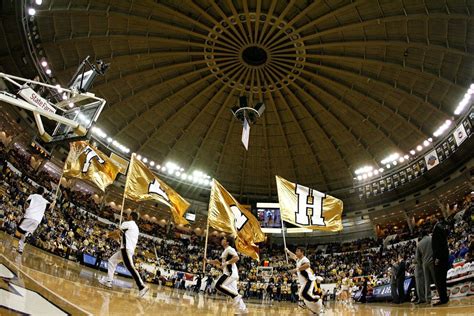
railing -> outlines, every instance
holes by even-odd
[[[417,157],[407,165],[401,166],[393,169],[389,172],[375,178],[367,179],[365,183],[355,184],[355,193],[358,194],[360,199],[366,199],[393,190],[410,182],[421,176],[447,159],[464,144],[466,140],[474,134],[474,108],[471,104],[471,106],[465,115],[457,120],[457,124],[447,133],[445,137],[441,138],[435,143],[433,143],[428,152],[421,156]]]

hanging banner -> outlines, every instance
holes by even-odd
[[[427,170],[429,170],[433,168],[439,164],[439,159],[435,149],[424,156],[427,168]]]

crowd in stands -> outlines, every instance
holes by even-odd
[[[114,229],[114,223],[99,221],[97,216],[115,222],[114,211],[107,206],[96,204],[91,197],[83,193],[63,188],[54,211],[46,213],[43,221],[29,243],[60,256],[81,262],[84,253],[106,260],[119,246],[116,240],[106,238],[105,232]],[[374,282],[383,283],[388,281],[388,269],[400,253],[405,259],[408,274],[414,274],[414,257],[417,239],[421,230],[431,230],[435,221],[428,221],[410,233],[404,232],[403,238],[406,242],[388,246],[382,244],[382,239],[367,238],[347,243],[334,243],[325,246],[325,252],[308,246],[306,254],[316,275],[322,276],[325,284],[339,282],[343,277],[373,276]],[[185,238],[177,238],[174,229],[141,219],[137,222],[142,233],[149,235],[140,237],[135,258],[137,269],[149,283],[169,281],[161,273],[172,270],[195,274],[201,280],[201,275],[204,250],[202,236],[195,235],[192,231],[187,233]],[[0,189],[2,193],[0,200],[0,214],[4,214],[1,229],[12,235],[24,211],[23,206],[35,183],[52,190],[51,181],[58,182],[44,172],[37,172],[30,167],[28,157],[19,150],[12,149],[7,152],[5,147],[0,143]],[[265,245],[261,248],[260,263],[245,257],[239,261],[240,280],[247,282],[241,286],[246,295],[259,298],[272,297],[278,299],[293,300],[295,285],[295,276],[288,273],[295,263],[287,264],[281,246]],[[464,212],[463,217],[448,217],[450,258],[451,262],[460,258],[471,262],[473,258],[473,209],[470,198],[459,202],[459,209]],[[270,281],[262,285],[262,277],[258,272],[258,267],[264,265],[264,261],[275,270]],[[217,258],[221,251],[218,242],[211,242],[208,251],[209,257]],[[23,173],[20,175],[6,165],[7,160]],[[212,276],[219,273],[209,267],[205,276]],[[179,286],[184,284],[173,276],[171,281]],[[153,272],[149,267],[159,268],[160,272]]]

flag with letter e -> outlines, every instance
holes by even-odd
[[[239,252],[258,260],[259,258],[257,243],[265,240],[265,236],[261,229],[258,220],[246,209],[239,204],[234,198],[219,182],[214,179],[211,191],[208,214],[209,225],[216,229],[230,234],[235,237],[236,247]]]
[[[164,182],[157,177],[147,168],[143,162],[135,158],[135,154],[132,154],[132,157],[129,166],[125,188],[124,197],[138,202],[152,200],[165,204],[170,208],[173,219],[176,224],[181,224],[185,225],[189,224],[187,220],[184,217],[186,211],[190,205],[188,202]]]
[[[309,229],[336,232],[342,230],[342,220],[343,202],[336,198],[301,185],[290,182],[276,175],[278,196],[281,216],[283,220],[297,226]]]
[[[113,183],[117,175],[122,169],[117,165],[105,154],[85,141],[78,141],[70,143],[70,150],[64,166],[64,176],[77,178],[88,181],[94,184],[103,191],[105,191],[106,187]]]

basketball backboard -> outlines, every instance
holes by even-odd
[[[94,94],[86,92],[82,93],[77,91],[51,85],[37,81],[0,73],[0,79],[2,79],[7,83],[8,91],[4,90],[0,91],[0,100],[21,108],[32,112],[35,120],[39,135],[43,141],[50,142],[69,141],[82,139],[88,137],[90,129],[97,120],[106,102],[104,99],[96,97]],[[44,117],[55,122],[53,129],[50,131],[45,130],[42,119]]]

